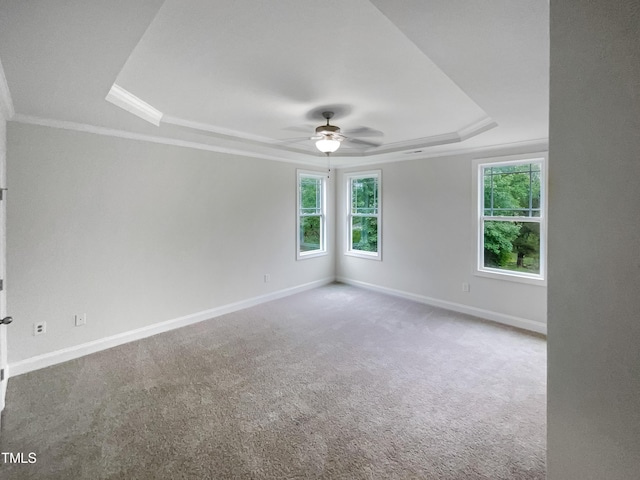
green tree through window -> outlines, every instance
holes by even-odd
[[[537,275],[541,275],[541,224],[543,220],[542,199],[542,161],[485,165],[481,167],[482,183],[481,231],[482,235],[483,266],[487,268]]]
[[[299,172],[298,177],[298,258],[308,256],[313,253],[325,253],[325,236],[324,232],[325,224],[324,200],[325,190],[325,175],[319,174],[303,173]]]
[[[380,190],[379,172],[368,174],[353,174],[348,177],[349,185],[349,252],[362,252],[368,255],[379,256],[379,224],[380,216],[379,212]]]

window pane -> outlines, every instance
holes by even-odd
[[[351,191],[352,213],[357,214],[378,214],[378,182],[377,177],[371,177],[369,178],[355,178],[351,180]]]
[[[492,202],[491,176],[485,174],[484,179],[484,184],[483,193],[484,191],[483,200],[483,205],[484,215],[491,215],[493,203]]]
[[[321,216],[305,216],[300,218],[300,251],[305,252],[317,250],[321,250]]]
[[[508,174],[493,175],[488,179],[493,183],[489,183],[490,188],[492,188],[493,209],[525,209],[529,207],[530,185],[530,177],[528,173],[512,173]]]
[[[540,274],[540,224],[536,222],[523,222],[495,221],[484,221],[484,267],[527,273]]]
[[[300,181],[300,202],[301,214],[317,214],[321,213],[322,201],[321,197],[322,193],[322,184],[321,179],[315,178],[306,178],[302,177]]]
[[[540,196],[541,180],[540,165],[536,163],[529,164],[483,167],[483,209],[484,215],[497,216],[540,216]]]
[[[378,219],[375,217],[352,217],[352,249],[357,250],[371,252],[377,252],[377,235]]]
[[[540,204],[541,186],[541,174],[538,170],[537,172],[532,172],[531,178],[532,192],[532,208],[537,209],[537,214],[534,212],[533,216],[540,216],[540,210],[541,202]]]

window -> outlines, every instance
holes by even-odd
[[[478,234],[478,273],[496,274],[506,278],[536,282],[544,281],[545,265],[545,232],[546,228],[545,201],[545,158],[529,159],[478,163],[478,197],[479,211]]]
[[[297,207],[298,211],[297,220],[297,258],[301,259],[326,254],[326,207],[325,203],[326,189],[326,174],[307,172],[299,170],[297,175],[298,185]]]
[[[377,259],[381,259],[381,237],[380,233],[381,221],[381,194],[381,171],[350,174],[346,175],[348,188],[348,217],[347,254]]]

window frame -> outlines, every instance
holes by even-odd
[[[473,161],[473,199],[475,203],[474,214],[474,248],[475,252],[474,275],[484,277],[541,286],[547,286],[547,209],[548,175],[547,171],[548,155],[545,151],[530,154],[478,159]],[[484,196],[484,180],[483,169],[487,167],[530,164],[539,163],[541,175],[539,217],[517,216],[499,216],[485,215],[483,210]],[[499,269],[484,266],[484,221],[526,222],[538,223],[540,227],[540,273],[536,274]]]
[[[374,260],[382,261],[382,170],[372,170],[368,171],[362,171],[346,173],[345,176],[346,200],[346,222],[345,255]],[[351,187],[353,179],[363,179],[366,178],[376,178],[377,182],[377,212],[374,214],[354,214],[352,211],[352,189]],[[354,216],[363,218],[372,217],[377,218],[377,252],[370,252],[362,250],[357,250],[352,248],[352,229]]]
[[[327,174],[322,172],[316,171],[298,169],[296,176],[296,259],[300,260],[328,255],[327,244],[327,217],[326,213],[327,209]],[[301,215],[301,179],[308,178],[319,179],[321,183],[321,214],[305,215]],[[304,216],[316,216],[320,217],[320,249],[304,252],[301,251],[301,218]]]

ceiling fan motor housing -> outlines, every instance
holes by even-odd
[[[340,129],[339,127],[327,124],[328,125],[324,125],[318,126],[315,130],[316,134],[321,135],[339,134],[340,133]]]

